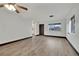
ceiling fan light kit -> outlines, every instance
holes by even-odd
[[[28,9],[26,7],[18,5],[15,3],[8,3],[6,4],[1,4],[0,7],[4,7],[8,9],[9,10],[14,11],[18,13],[20,13],[20,11],[18,10],[22,9],[27,11]]]
[[[8,10],[15,11],[16,10],[13,5],[9,5],[7,4],[5,5],[4,5]]]

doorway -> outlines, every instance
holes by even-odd
[[[44,24],[39,24],[39,35],[44,35]]]

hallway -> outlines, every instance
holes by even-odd
[[[35,39],[37,41],[33,41],[33,39],[31,38],[19,41],[5,45],[4,46],[0,46],[0,57],[1,55],[4,56],[12,56],[10,55],[15,56],[77,56],[76,52],[74,50],[69,44],[65,38],[58,38],[54,37],[40,36],[36,36]]]

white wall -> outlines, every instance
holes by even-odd
[[[79,4],[77,5],[75,5],[75,8],[74,6],[68,14],[66,20],[66,28],[67,32],[66,30],[66,36],[67,38],[77,51],[79,52]],[[67,33],[69,32],[68,28],[69,30],[69,22],[70,18],[74,15],[72,14],[75,14],[75,33]]]
[[[39,23],[38,20],[35,24],[35,35],[39,35]]]
[[[33,20],[32,23],[32,34],[37,35],[39,35],[39,22],[35,20]]]
[[[27,17],[25,18],[23,18],[21,14],[17,14],[13,12],[7,11],[9,10],[1,9],[0,10],[0,44],[5,43],[11,41],[13,41],[19,39],[28,37],[32,36],[32,19]]]

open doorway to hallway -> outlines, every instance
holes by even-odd
[[[44,24],[39,24],[39,35],[44,35]]]

